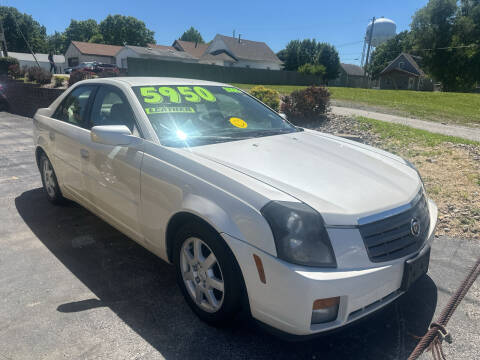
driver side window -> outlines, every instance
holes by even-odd
[[[130,106],[121,92],[113,87],[107,86],[102,86],[97,93],[92,107],[90,127],[104,125],[124,125],[129,128],[133,135],[139,136],[138,130],[135,123],[135,118]]]

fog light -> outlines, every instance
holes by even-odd
[[[312,311],[312,317],[311,324],[317,324],[324,323],[336,320],[338,313],[339,303],[340,297],[334,297],[332,298],[318,299],[314,301]]]

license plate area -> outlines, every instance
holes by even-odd
[[[414,258],[405,261],[401,290],[406,292],[411,286],[414,283],[422,276],[427,273],[429,265],[430,253],[430,247],[427,251],[422,252]]]

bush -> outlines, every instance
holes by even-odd
[[[54,87],[59,87],[63,86],[64,81],[69,77],[67,76],[59,75],[55,75],[53,76],[54,80]]]
[[[308,63],[303,65],[298,68],[298,72],[304,74],[313,75],[318,76],[323,78],[326,72],[326,69],[324,65],[318,64],[312,64]]]
[[[44,69],[37,66],[34,66],[29,68],[28,67],[26,76],[28,80],[28,81],[35,82],[39,84],[50,84],[52,76],[52,74],[48,71]]]
[[[96,74],[92,72],[87,71],[83,71],[75,70],[70,75],[68,86],[70,86],[82,80],[91,79],[96,77]]]
[[[279,93],[275,90],[263,87],[264,86],[255,86],[250,90],[250,94],[258,99],[276,111],[278,111],[280,101],[280,97]]]
[[[9,66],[8,70],[8,74],[11,78],[16,79],[20,78],[21,76],[21,70],[19,65],[17,64],[13,64]]]
[[[312,86],[302,90],[294,91],[288,96],[283,97],[282,100],[281,112],[285,114],[292,123],[299,125],[314,121],[320,121],[324,120],[324,114],[329,110],[330,104],[330,94],[327,88],[322,86],[320,87]]]
[[[19,63],[17,59],[12,57],[0,57],[0,74],[8,74],[9,67],[12,65],[18,65]]]

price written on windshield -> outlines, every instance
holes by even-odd
[[[202,87],[197,86],[189,87],[185,86],[171,87],[164,86],[156,88],[157,87],[141,87],[140,92],[144,102],[150,104],[158,104],[167,101],[170,103],[182,103],[182,99],[191,103],[199,103],[203,101],[211,102],[215,102],[216,100],[215,96],[208,90]]]

